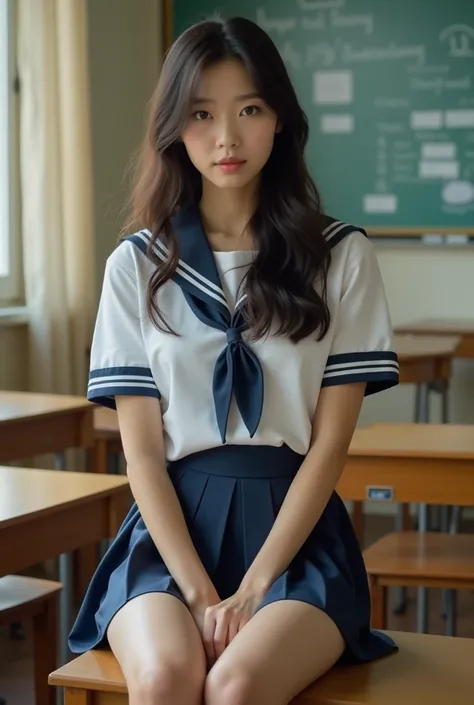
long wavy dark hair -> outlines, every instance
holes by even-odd
[[[135,182],[131,198],[131,214],[123,232],[148,227],[152,235],[148,255],[157,266],[148,284],[148,313],[158,329],[173,332],[158,308],[156,293],[173,275],[179,260],[179,249],[171,218],[188,205],[199,202],[202,190],[202,177],[190,160],[180,137],[189,119],[194,92],[203,69],[224,59],[238,59],[248,71],[261,97],[275,112],[282,127],[276,135],[272,151],[260,175],[258,206],[247,224],[259,250],[245,277],[246,306],[245,315],[251,338],[256,339],[265,336],[276,323],[275,334],[284,335],[295,343],[315,332],[318,340],[323,338],[330,326],[330,314],[327,302],[327,276],[331,258],[328,244],[323,234],[324,222],[320,196],[305,163],[304,152],[308,137],[308,120],[299,103],[281,56],[269,36],[256,24],[246,18],[237,17],[225,20],[216,18],[199,22],[185,31],[168,50],[152,101],[146,137],[136,164]],[[168,261],[162,262],[153,251],[153,244],[160,236],[169,250]]]

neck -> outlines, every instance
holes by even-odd
[[[246,230],[247,225],[254,212],[257,201],[257,184],[250,184],[242,189],[220,189],[203,179],[202,197],[199,205],[205,229],[209,235],[218,234],[222,238],[230,241],[248,238],[249,234]]]

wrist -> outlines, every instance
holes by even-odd
[[[249,572],[243,578],[239,587],[239,592],[243,592],[258,595],[264,595],[269,589],[273,581],[268,576],[262,575],[255,575]]]
[[[204,604],[208,605],[210,604],[214,604],[219,601],[217,593],[212,583],[207,584],[191,586],[187,589],[182,590],[184,599],[188,606],[192,608]]]

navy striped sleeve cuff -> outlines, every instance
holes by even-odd
[[[160,399],[161,395],[155,383],[150,368],[126,366],[97,369],[92,370],[89,375],[87,395],[88,400],[102,405],[112,409],[116,409],[115,396],[120,395],[148,396]]]
[[[365,396],[396,386],[399,382],[399,368],[397,354],[391,351],[368,351],[363,352],[329,355],[321,386],[325,387],[357,382],[367,382]]]

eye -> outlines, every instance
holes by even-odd
[[[247,106],[242,110],[242,114],[246,116],[252,116],[257,114],[262,110],[256,105],[249,105],[251,106]]]
[[[209,115],[211,114],[207,111],[203,110],[199,110],[195,112],[194,111],[193,116],[196,120],[201,121],[208,119]]]

